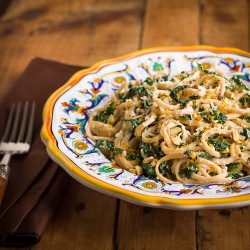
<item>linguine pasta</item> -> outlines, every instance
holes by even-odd
[[[248,88],[237,76],[227,79],[222,73],[205,69],[202,65],[198,64],[198,69],[180,73],[170,79],[162,73],[142,81],[137,80],[121,84],[120,88],[104,108],[93,111],[90,116],[86,132],[87,136],[96,142],[96,146],[107,156],[113,160],[121,167],[133,173],[166,182],[197,183],[204,183],[227,182],[245,175],[250,175],[250,92]]]

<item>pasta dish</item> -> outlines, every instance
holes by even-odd
[[[143,81],[138,80],[122,83],[119,89],[105,107],[93,111],[90,115],[86,133],[89,138],[95,141],[98,148],[119,166],[135,174],[166,182],[179,182],[189,184],[227,182],[246,175],[250,175],[250,92],[248,87],[242,82],[238,76],[234,76],[230,79],[224,76],[221,72],[206,68],[198,63],[197,69],[183,72],[170,78],[162,73],[149,77]]]

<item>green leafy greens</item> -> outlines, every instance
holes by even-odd
[[[139,146],[140,152],[141,152],[141,156],[144,158],[151,157],[149,156],[157,157],[157,152],[153,146],[152,144],[146,143],[141,142]]]
[[[218,115],[217,110],[214,116],[214,120],[218,120],[216,121],[221,124],[225,124],[227,120],[227,116],[223,113],[221,111]]]
[[[189,162],[186,168],[182,168],[180,171],[180,175],[185,177],[190,178],[193,173],[197,173],[198,172],[198,168],[195,165],[193,161],[189,161]]]
[[[249,124],[250,122],[250,117],[241,117],[241,119],[246,120]]]
[[[130,120],[126,120],[130,122],[130,131],[132,131],[140,124],[137,120],[133,119],[128,119]]]
[[[188,114],[181,116],[182,119],[188,120],[192,120],[192,115]]]
[[[200,139],[204,133],[203,131],[199,131],[198,135],[195,136],[196,140],[200,140]]]
[[[113,143],[107,140],[98,140],[96,144],[95,143],[95,147],[102,148],[109,150],[114,153],[122,153],[123,150],[120,148],[115,148]]]
[[[206,69],[205,68],[202,64],[198,63],[197,62],[198,68],[199,69],[205,73],[208,74],[214,75],[221,76],[219,73],[212,71],[210,71]]]
[[[175,87],[172,91],[171,89],[170,96],[174,101],[175,101],[180,104],[181,108],[184,108],[190,100],[189,99],[184,101],[179,98],[177,94],[184,89],[185,89],[189,86],[185,85],[183,85]]]
[[[230,79],[236,84],[236,85],[243,89],[248,90],[250,89],[240,80],[239,76],[235,75]]]
[[[154,168],[148,163],[146,163],[142,165],[142,167],[144,171],[143,171],[146,176],[150,178],[154,178],[152,179],[156,178],[156,174]]]
[[[162,175],[171,180],[176,180],[176,176],[172,173],[171,169],[172,163],[172,161],[164,161],[166,162],[162,162],[159,166],[159,170]]]
[[[150,78],[149,77],[145,79],[144,82],[151,86],[153,85],[154,81]]]
[[[208,143],[213,145],[216,151],[222,152],[227,149],[228,146],[230,146],[230,144],[227,139],[221,139],[220,137],[216,136],[212,136],[208,137]]]
[[[149,90],[143,86],[135,86],[131,87],[128,91],[127,94],[121,94],[121,96],[120,96],[123,101],[127,100],[125,99],[131,99],[133,96],[137,95],[146,96],[152,96],[152,91]]]
[[[192,150],[186,150],[186,152],[185,150],[183,154],[189,156],[192,152]]]
[[[203,112],[202,114],[201,112],[201,115],[204,121],[208,123],[212,123],[212,120],[207,113]]]
[[[141,163],[143,159],[140,153],[140,151],[130,151],[132,152],[127,152],[126,157],[127,160],[137,160],[139,165],[140,163],[141,165]]]
[[[147,99],[142,99],[141,102],[141,108],[146,109],[150,108],[153,104],[152,98],[145,98]]]
[[[214,157],[208,153],[209,152],[203,151],[199,156],[200,158],[211,159]]]
[[[241,132],[239,133],[244,136],[245,136],[245,140],[249,139],[250,137],[250,128],[243,128]]]
[[[113,102],[111,102],[105,111],[101,112],[100,114],[95,116],[94,119],[95,121],[99,121],[105,123],[107,123],[109,116],[114,113],[115,109],[115,103]]]
[[[236,179],[242,177],[244,174],[243,173],[239,171],[238,166],[238,164],[236,163],[231,163],[226,165],[227,167],[228,173],[229,171],[229,176],[233,178],[234,179]]]
[[[241,99],[239,100],[243,107],[250,107],[250,96],[248,93],[247,95],[242,97],[243,98],[239,98]]]
[[[213,121],[213,120],[218,122],[216,123],[225,124],[228,118],[227,117],[223,112],[218,113],[217,109],[213,106],[212,106],[210,111],[209,114],[205,112],[201,113],[201,116],[204,118],[202,119],[208,123],[212,123]]]

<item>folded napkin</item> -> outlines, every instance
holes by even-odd
[[[11,171],[7,188],[3,202],[0,208],[0,245],[5,246],[29,246],[38,242],[46,226],[59,205],[70,178],[61,168],[51,161],[46,152],[45,147],[41,141],[40,137],[40,133],[42,122],[42,110],[45,103],[50,94],[69,79],[71,75],[82,68],[79,67],[66,65],[51,61],[37,58],[31,62],[1,103],[0,123],[0,134],[2,136],[5,124],[2,122],[7,120],[8,110],[12,103],[20,101],[36,101],[36,113],[31,151],[25,155],[13,156],[10,163],[10,167]]]

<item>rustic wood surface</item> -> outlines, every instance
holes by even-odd
[[[220,46],[235,47],[249,51],[249,25],[250,1],[243,0],[120,0],[14,0],[2,2],[0,13],[0,98],[6,93],[21,72],[32,58],[39,56],[71,64],[87,66],[99,60],[117,56],[142,48],[163,45],[182,45],[205,44]],[[250,249],[250,208],[220,210],[184,211],[175,211],[140,207],[100,194],[73,181],[66,194],[65,200],[57,214],[48,227],[40,243],[30,249],[35,250],[68,249],[72,250],[91,249],[182,249],[207,250],[214,249],[241,250]]]

